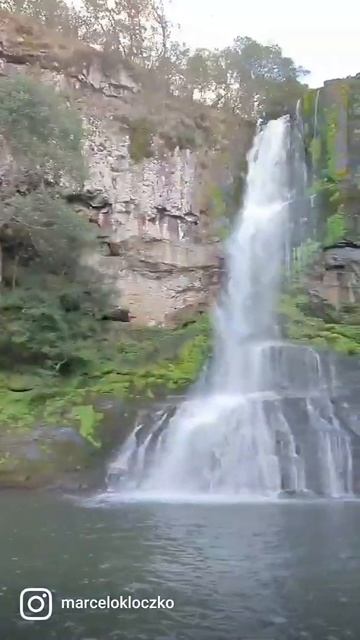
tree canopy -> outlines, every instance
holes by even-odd
[[[156,74],[166,91],[193,100],[201,101],[219,108],[226,106],[242,116],[255,117],[274,112],[280,114],[289,111],[303,91],[301,80],[308,72],[296,65],[292,59],[283,55],[281,48],[277,44],[264,45],[247,36],[239,36],[228,46],[223,49],[197,49],[193,51],[176,39],[176,30],[167,16],[163,0],[83,0],[75,6],[61,0],[0,0],[0,7],[9,11],[29,15],[66,35],[74,36],[88,43],[112,52]]]
[[[77,214],[59,193],[60,182],[65,173],[80,184],[84,174],[81,146],[82,138],[81,118],[67,104],[65,99],[51,88],[41,85],[28,77],[0,78],[0,138],[12,161],[8,173],[4,171],[0,178],[0,229],[1,271],[0,312],[0,346],[1,364],[35,359],[38,363],[51,369],[67,365],[79,358],[83,340],[95,331],[95,319],[106,297],[106,292],[97,285],[96,274],[80,261],[84,253],[95,249],[96,238],[88,221]]]

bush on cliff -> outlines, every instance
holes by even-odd
[[[65,174],[71,172],[71,179],[80,185],[84,172],[81,149],[82,127],[78,114],[68,107],[65,99],[51,88],[40,85],[34,80],[20,76],[0,79],[0,140],[11,159],[5,168],[0,200],[1,285],[0,308],[0,367],[5,368],[34,363],[50,370],[65,371],[81,360],[79,354],[85,341],[97,332],[96,317],[106,295],[97,284],[92,269],[81,264],[80,256],[91,249],[96,240],[88,221],[81,218],[59,195],[59,184]]]

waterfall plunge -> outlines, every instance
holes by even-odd
[[[288,260],[292,193],[289,156],[291,143],[291,126],[288,117],[271,122],[257,135],[250,154],[245,202],[227,246],[228,282],[215,313],[215,341],[214,354],[206,376],[170,416],[165,411],[155,415],[150,430],[139,424],[111,465],[109,471],[109,491],[136,491],[149,496],[172,497],[208,495],[250,497],[278,496],[281,491],[302,492],[308,489],[323,495],[340,496],[351,492],[351,453],[347,435],[342,431],[333,413],[317,353],[310,348],[282,343],[276,328],[276,307],[281,281],[281,273]],[[304,175],[304,166],[300,166],[300,175]]]

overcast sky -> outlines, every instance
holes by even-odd
[[[228,44],[238,35],[246,35],[265,43],[277,43],[282,47],[285,54],[292,57],[297,64],[309,69],[312,73],[307,82],[314,87],[321,85],[327,79],[352,75],[360,72],[360,0],[269,0],[168,0],[170,4],[169,11],[172,20],[181,24],[180,38],[192,47],[222,47]]]

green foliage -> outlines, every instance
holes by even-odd
[[[87,221],[74,213],[73,209],[68,205],[54,192],[42,188],[25,195],[16,194],[6,199],[3,204],[3,221],[7,221],[7,226],[1,234],[4,248],[15,251],[18,259],[33,257],[35,268],[46,268],[48,272],[73,275],[78,261],[79,251],[95,246],[96,238],[94,231]]]
[[[0,133],[5,139],[16,159],[29,170],[45,172],[52,177],[58,178],[61,172],[71,173],[72,178],[82,179],[83,175],[83,166],[81,154],[82,126],[80,116],[68,107],[66,102],[49,87],[20,74],[12,78],[0,78]]]
[[[130,122],[130,156],[137,164],[146,158],[152,157],[152,148],[153,128],[150,122],[146,118],[142,118]]]
[[[318,236],[322,246],[329,246],[343,239],[347,232],[347,221],[344,212],[344,207],[342,203],[341,184],[340,180],[334,180],[327,176],[317,180],[312,184],[312,193],[318,197],[317,202],[319,209],[322,214],[321,219],[322,223],[318,225]]]
[[[28,190],[17,192],[16,183],[1,193],[0,241],[2,252],[3,285],[0,298],[0,362],[2,369],[29,364],[38,365],[50,371],[67,374],[77,367],[83,367],[83,346],[99,329],[96,318],[107,297],[107,292],[98,285],[93,270],[80,264],[79,257],[85,252],[95,248],[96,237],[88,221],[82,218],[59,196],[54,187],[45,189],[45,175],[60,178],[64,172],[71,171],[71,178],[80,178],[82,162],[81,151],[81,121],[67,106],[64,100],[51,89],[28,78],[19,76],[9,79],[0,79],[0,133],[5,137],[21,171],[28,181]],[[32,181],[30,176],[36,173],[39,180]]]
[[[0,6],[14,12],[31,16],[61,33],[74,35],[104,52],[103,60],[111,58],[113,68],[119,63],[126,61],[135,74],[143,77],[142,68],[147,70],[147,82],[151,83],[154,92],[161,91],[162,95],[168,97],[170,93],[188,101],[204,102],[252,118],[259,116],[277,116],[293,111],[297,100],[302,95],[304,88],[299,81],[307,72],[296,65],[292,59],[283,55],[281,48],[276,44],[264,45],[249,37],[239,35],[232,44],[220,50],[203,48],[191,49],[173,38],[176,30],[166,14],[164,0],[83,0],[78,3],[69,3],[62,0],[0,0]],[[143,152],[139,152],[135,143],[134,159],[147,157]]]
[[[297,341],[320,348],[328,348],[349,355],[360,354],[360,324],[349,324],[354,321],[354,316],[350,316],[344,308],[337,315],[334,310],[329,309],[323,318],[315,315],[309,297],[306,293],[293,290],[283,295],[279,309],[286,335],[290,340]]]
[[[80,428],[79,430],[81,435],[97,448],[101,446],[101,442],[98,438],[96,434],[97,428],[102,417],[101,413],[95,411],[92,405],[80,405],[75,408],[72,413],[72,416],[80,421]]]
[[[325,246],[330,246],[344,239],[347,230],[346,219],[344,213],[336,213],[331,216],[327,219],[326,226],[326,232],[324,242]]]
[[[98,363],[92,377],[97,392],[110,392],[120,395],[128,396],[150,394],[151,397],[170,389],[183,389],[196,380],[210,352],[210,328],[208,318],[206,317],[177,330],[157,329],[131,330],[126,338],[124,337],[117,347],[117,354],[105,355],[102,363]]]
[[[253,115],[257,111],[268,117],[278,116],[294,110],[298,98],[302,95],[303,89],[297,78],[307,74],[305,70],[295,65],[294,61],[287,57],[283,56],[281,48],[277,45],[264,45],[248,37],[237,37],[231,46],[220,53],[231,86],[227,89],[232,93],[232,106],[239,112],[245,115]]]
[[[57,30],[66,35],[79,35],[81,24],[80,18],[70,5],[70,6],[63,0],[0,0],[0,9],[15,13],[21,14],[32,17],[39,21],[46,26]]]
[[[318,136],[317,138],[313,138],[310,144],[310,151],[312,159],[312,166],[317,168],[319,164],[321,159],[321,155],[322,149],[321,140]]]
[[[106,393],[120,398],[153,397],[171,390],[182,390],[195,381],[210,352],[210,328],[208,317],[204,317],[178,330],[153,328],[145,329],[123,329],[120,341],[118,334],[97,333],[83,342],[83,350],[77,354],[82,357],[82,368],[78,365],[65,376],[54,370],[50,371],[30,363],[22,363],[23,375],[16,374],[15,385],[17,389],[32,386],[30,390],[21,392],[9,390],[9,373],[0,374],[0,400],[2,411],[1,419],[3,426],[29,428],[34,422],[44,420],[49,423],[73,424],[75,418],[78,422],[80,432],[96,446],[101,445],[100,414],[93,409],[92,400],[95,395]],[[31,384],[28,376],[31,371]]]
[[[320,244],[316,241],[308,239],[295,249],[293,259],[293,276],[297,277],[298,276],[304,273],[309,266],[311,266],[319,252],[320,248]]]
[[[78,367],[82,367],[86,358],[83,351],[87,341],[95,337],[100,330],[99,324],[94,317],[94,310],[96,303],[90,295],[86,295],[80,285],[66,288],[67,282],[59,280],[60,290],[53,287],[42,285],[39,279],[39,289],[34,289],[31,281],[30,286],[3,293],[0,299],[0,354],[3,367],[11,368],[13,361],[18,367],[21,362],[37,364],[50,370],[67,373]],[[68,311],[68,301],[73,297],[79,307]]]
[[[357,239],[356,221],[353,221],[352,206],[349,207],[351,197],[349,190],[351,168],[344,154],[344,150],[341,141],[346,134],[346,113],[351,117],[351,102],[356,89],[352,81],[348,78],[344,81],[338,81],[333,89],[332,95],[326,96],[322,91],[307,91],[303,99],[303,108],[305,139],[308,156],[311,160],[313,181],[312,192],[317,196],[315,201],[316,211],[317,237],[323,246],[328,246],[344,239]],[[316,118],[316,132],[314,132],[315,120]]]
[[[326,128],[326,145],[328,157],[328,174],[331,178],[336,179],[337,175],[336,164],[336,141],[338,129],[338,109],[336,107],[327,109],[326,114],[327,119]]]
[[[304,121],[306,126],[308,126],[313,123],[314,114],[315,110],[315,103],[317,92],[317,90],[313,89],[309,89],[303,94],[302,101],[302,108]],[[311,131],[311,135],[313,135],[313,131]]]

